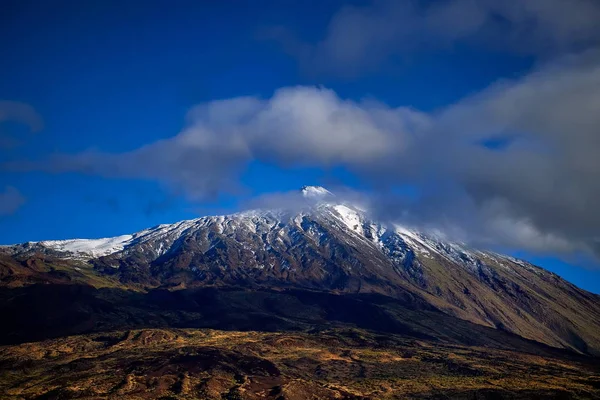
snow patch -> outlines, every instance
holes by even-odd
[[[333,208],[339,217],[340,221],[344,223],[350,230],[359,234],[362,236],[364,233],[360,216],[358,212],[347,206],[343,205],[334,205]]]
[[[95,239],[77,239],[58,241],[45,241],[39,242],[40,245],[58,251],[65,252],[69,252],[81,255],[87,255],[93,257],[97,257],[104,256],[123,250],[127,244],[129,244],[134,237],[131,235],[116,236],[118,237]]]
[[[303,197],[311,199],[320,199],[334,195],[331,192],[324,188],[319,186],[304,186],[301,188],[301,192],[303,196]]]

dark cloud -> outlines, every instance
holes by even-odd
[[[309,43],[302,40],[293,33],[281,27],[274,28],[263,35],[280,43],[285,51],[297,58],[304,69],[313,73],[329,73],[340,75],[352,76],[379,68],[381,63],[392,57],[408,55],[413,52],[452,47],[456,42],[508,51],[546,56],[585,48],[600,41],[600,4],[595,0],[473,0],[411,1],[378,0],[363,6],[344,6],[332,18],[323,37],[317,42]]]
[[[600,53],[589,52],[577,57],[568,57],[519,81],[494,86],[476,96],[448,108],[438,116],[439,131],[451,136],[450,145],[437,150],[451,179],[457,180],[485,214],[492,225],[505,232],[513,224],[515,239],[528,237],[538,248],[566,249],[566,241],[576,248],[598,252],[598,228],[600,224],[600,213],[595,211],[595,201],[600,195],[600,160],[597,155],[600,150],[600,115],[595,111],[600,103]],[[476,139],[488,137],[506,137],[517,134],[517,138],[501,151],[492,151],[482,146],[464,145]]]

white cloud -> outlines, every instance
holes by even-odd
[[[246,97],[215,101],[200,105],[191,110],[188,117],[188,126],[174,137],[146,145],[128,153],[110,154],[92,151],[70,156],[59,156],[52,161],[50,167],[54,172],[75,171],[112,177],[155,179],[168,184],[177,190],[182,190],[195,199],[210,197],[222,191],[235,191],[236,178],[250,161],[256,159],[287,165],[305,166],[366,165],[403,149],[409,138],[405,128],[419,123],[423,116],[408,109],[393,109],[381,104],[364,104],[340,99],[332,90],[312,87],[293,87],[277,90],[271,99],[250,98]]]

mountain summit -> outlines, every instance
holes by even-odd
[[[412,299],[454,317],[515,334],[554,346],[586,353],[600,354],[600,297],[580,289],[552,273],[521,260],[491,252],[472,249],[401,226],[374,221],[361,209],[337,199],[331,192],[319,186],[306,186],[301,189],[302,196],[312,199],[329,199],[298,211],[259,210],[226,215],[205,217],[158,226],[128,235],[112,238],[37,242],[5,247],[0,250],[0,277],[5,284],[16,285],[57,279],[55,273],[47,275],[58,268],[72,280],[98,282],[107,279],[135,289],[222,286],[307,289],[330,293],[377,293],[396,299]]]
[[[300,191],[305,198],[316,199],[321,199],[335,196],[331,192],[324,188],[320,186],[303,186]]]

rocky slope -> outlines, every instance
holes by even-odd
[[[567,348],[583,353],[600,354],[600,297],[580,289],[552,273],[523,261],[490,252],[475,250],[397,225],[380,223],[369,218],[368,213],[353,205],[343,203],[323,188],[306,187],[301,191],[306,203],[294,210],[259,210],[223,216],[207,217],[152,228],[131,235],[95,240],[50,241],[3,247],[0,256],[0,277],[5,285],[17,286],[29,283],[72,281],[91,283],[95,286],[113,285],[140,290],[159,287],[190,288],[201,286],[232,286],[282,288],[298,288],[337,293],[377,293],[398,299],[417,297],[432,307],[464,320],[506,331],[553,346]]]

